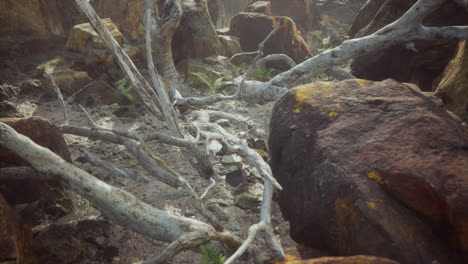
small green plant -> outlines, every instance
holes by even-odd
[[[192,72],[191,74],[197,77],[201,82],[207,86],[214,92],[216,92],[216,90],[221,84],[224,79],[225,78],[221,77],[217,79],[213,82],[208,75],[202,72]]]
[[[130,100],[133,100],[134,98],[134,96],[130,93],[133,88],[133,85],[131,84],[126,85],[128,81],[125,77],[116,82],[117,86],[117,89],[125,96]]]
[[[203,254],[201,257],[201,263],[204,264],[221,264],[225,262],[226,258],[220,251],[212,247],[205,245],[200,246],[200,247]]]
[[[261,66],[254,70],[250,76],[251,79],[262,81],[268,81],[272,78],[278,73],[279,73],[278,70],[266,67],[267,66],[262,65]]]

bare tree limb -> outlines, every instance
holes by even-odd
[[[118,177],[131,179],[137,182],[144,183],[149,183],[149,180],[144,176],[132,171],[118,168],[113,165],[109,163],[107,163],[100,159],[85,151],[84,153],[86,159],[91,165],[101,167],[105,169],[108,173],[111,176],[116,178]]]
[[[251,98],[259,98],[260,102],[265,101],[272,101],[276,100],[280,97],[290,88],[296,85],[310,82],[311,78],[318,74],[322,73],[336,65],[342,64],[353,58],[361,56],[368,53],[378,52],[392,46],[413,41],[419,39],[435,39],[439,38],[462,39],[468,39],[467,29],[463,26],[459,27],[455,26],[438,28],[429,28],[421,26],[423,19],[434,11],[447,0],[419,0],[400,18],[394,22],[384,27],[373,34],[360,38],[353,39],[345,41],[339,46],[324,52],[304,61],[288,71],[279,74],[268,82],[260,82],[247,80],[244,84],[246,93],[244,96]]]
[[[52,75],[48,75],[46,76],[50,81],[51,83],[54,88],[56,94],[61,105],[63,109],[64,115],[64,120],[63,124],[66,125],[68,125],[69,121],[68,111],[63,97],[59,87],[56,84],[54,79]]]
[[[158,240],[171,242],[177,239],[184,234],[195,231],[214,231],[212,227],[200,221],[188,218],[175,216],[165,211],[162,211],[142,202],[131,194],[121,189],[109,185],[103,182],[84,171],[68,163],[51,151],[36,144],[26,137],[18,133],[6,124],[0,122],[0,145],[14,152],[29,163],[37,170],[45,174],[51,174],[55,175],[61,179],[65,185],[87,199],[107,217],[112,221],[118,224],[129,228],[134,231]]]
[[[159,168],[158,164],[156,164],[152,158],[140,147],[139,143],[134,140],[130,139],[120,136],[114,134],[110,132],[98,131],[98,130],[73,126],[62,126],[58,129],[63,133],[72,134],[87,137],[91,139],[99,139],[108,142],[125,146],[129,152],[133,154],[143,167],[148,171],[151,176],[160,181],[172,187],[176,188],[181,186],[179,181],[166,171]]]
[[[92,26],[102,39],[109,49],[110,48],[122,70],[126,76],[131,82],[135,88],[135,90],[149,111],[155,116],[162,119],[160,106],[157,100],[157,96],[154,90],[147,82],[138,70],[132,61],[118,43],[112,36],[108,29],[104,25],[97,14],[88,1],[84,0],[75,0],[75,1],[79,8],[88,18]]]
[[[34,178],[51,179],[53,178],[53,175],[47,174],[43,174],[36,170],[30,167],[10,167],[6,168],[0,168],[0,180],[22,180]]]

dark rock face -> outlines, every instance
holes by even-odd
[[[11,57],[22,56],[43,51],[50,48],[62,46],[68,34],[68,32],[75,23],[78,16],[78,12],[72,0],[33,0],[23,1],[8,0],[0,2],[0,55],[10,55]]]
[[[388,78],[393,78],[399,81],[415,83],[425,91],[430,91],[435,78],[441,74],[448,62],[453,56],[457,46],[457,41],[447,40],[441,40],[437,41],[414,41],[416,49],[420,52],[415,52],[408,49],[403,45],[394,46],[376,54],[370,54],[354,59],[352,66],[352,72],[356,77],[379,81]],[[377,1],[368,1],[357,16],[355,21],[350,30],[349,35],[352,37],[360,37],[371,34],[402,16],[416,1],[400,0]],[[465,25],[468,21],[468,14],[454,2],[449,1],[431,15],[426,18],[423,25],[432,26]]]
[[[220,42],[217,35],[216,30],[212,22],[208,7],[204,5],[204,1],[186,0],[183,6],[183,14],[179,25],[172,41],[172,46],[174,61],[177,63],[184,59],[195,58],[204,58],[213,55],[223,55],[223,47]]]
[[[368,1],[366,0],[317,0],[317,7],[321,14],[324,14],[328,16],[339,20],[340,23],[349,24],[353,23],[354,18],[356,14],[360,11],[361,7]],[[377,0],[371,1],[376,2]]]
[[[468,129],[462,126],[445,111],[419,92],[404,84],[391,80],[372,82],[358,79],[334,83],[314,83],[292,89],[276,103],[272,114],[269,145],[273,174],[284,188],[280,195],[280,204],[284,217],[291,222],[291,236],[299,243],[328,252],[332,255],[349,255],[360,254],[380,256],[406,263],[431,263],[434,259],[441,263],[463,263],[457,252],[468,252]]]
[[[32,236],[31,229],[23,224],[19,219],[17,214],[4,199],[0,194],[0,263],[13,263],[34,264],[38,264],[38,260],[35,260],[32,248]],[[12,260],[16,262],[7,262]]]
[[[320,27],[320,14],[316,6],[316,0],[270,0],[271,4],[271,8],[273,15],[281,16],[285,16],[289,17],[294,20],[300,30],[305,31],[316,29]]]
[[[66,144],[61,134],[53,124],[46,120],[38,117],[33,117],[29,118],[1,118],[0,122],[5,123],[13,128],[19,133],[28,137],[41,146],[46,147],[60,156],[66,161],[71,162],[71,158]],[[0,181],[0,192],[11,205],[18,204],[29,203],[37,200],[44,196],[46,192],[61,188],[58,182],[50,180],[10,180]],[[8,150],[0,147],[0,168],[23,166],[28,166],[30,165],[15,154]],[[55,196],[54,202],[60,199]],[[59,196],[63,199],[63,194]],[[63,206],[65,209],[69,206]],[[50,204],[55,206],[55,203]]]
[[[298,63],[304,60],[306,56],[310,54],[310,49],[302,38],[297,30],[293,21],[287,17],[278,17],[255,13],[239,13],[231,20],[230,33],[235,36],[240,38],[240,42],[242,50],[247,51],[254,51],[258,50],[258,46],[272,30],[276,27],[277,23],[280,23],[280,28],[270,39],[265,45],[264,52],[265,55],[274,54],[286,54]]]

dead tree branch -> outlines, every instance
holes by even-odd
[[[53,152],[36,144],[26,137],[17,133],[14,129],[5,124],[0,122],[0,145],[14,152],[29,163],[34,168],[42,173],[55,175],[61,179],[65,185],[87,199],[107,217],[114,222],[149,237],[162,241],[172,242],[186,233],[197,231],[214,231],[211,226],[197,220],[189,218],[175,216],[165,211],[162,211],[142,202],[131,194],[123,190],[104,183],[95,177],[65,161]]]
[[[129,57],[114,38],[112,36],[108,29],[106,28],[93,8],[87,0],[75,0],[75,1],[79,8],[88,18],[91,24],[107,46],[113,53],[120,67],[126,76],[131,82],[135,88],[135,90],[146,107],[152,114],[162,120],[162,117],[159,103],[157,100],[157,96],[154,90],[143,77]]]

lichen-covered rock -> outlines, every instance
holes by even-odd
[[[340,257],[323,257],[312,259],[297,259],[293,257],[287,256],[287,259],[292,258],[289,260],[278,262],[278,261],[273,264],[399,264],[398,262],[385,258],[369,256],[361,255],[356,256]]]
[[[457,52],[454,58],[449,63],[443,73],[440,81],[436,86],[435,95],[441,98],[448,109],[449,109],[458,115],[466,121],[468,121],[468,50],[467,41],[460,41]]]
[[[247,51],[254,51],[258,50],[258,46],[265,38],[276,26],[279,22],[280,28],[265,44],[264,53],[265,55],[274,54],[285,54],[292,58],[295,62],[300,62],[304,60],[306,56],[310,54],[310,50],[306,43],[301,36],[296,27],[294,22],[289,17],[278,17],[255,13],[239,13],[231,20],[230,29],[231,34],[240,38],[240,42],[242,50]]]
[[[291,222],[291,236],[298,242],[317,249],[322,249],[333,255],[365,254],[385,257],[405,263],[430,263],[434,260],[443,263],[463,263],[457,251],[468,252],[468,130],[439,106],[410,86],[391,80],[376,82],[356,79],[335,83],[313,83],[292,89],[276,103],[272,116],[269,142],[272,172],[284,189],[280,194],[280,204],[284,217]]]
[[[405,47],[405,44],[393,46],[381,52],[369,54],[354,59],[351,68],[353,75],[360,78],[378,81],[390,78],[403,82],[409,82],[417,84],[423,91],[431,91],[433,82],[443,71],[455,52],[458,44],[457,40],[446,40],[442,39],[435,41],[414,41],[415,47],[419,52],[415,52]],[[381,4],[381,0],[376,1],[368,1],[358,15],[350,30],[350,37],[362,37],[373,33],[388,24],[401,17],[417,0],[386,0]],[[465,25],[468,21],[468,16],[465,10],[452,1],[448,1],[436,11],[425,19],[424,25],[431,26]]]
[[[74,26],[69,35],[66,44],[66,48],[73,51],[84,53],[90,48],[99,49],[106,49],[106,45],[97,33],[93,28],[90,23],[82,23]],[[109,31],[114,38],[119,44],[123,44],[124,38],[122,34],[117,27],[109,17],[105,19],[101,19],[102,22]]]

